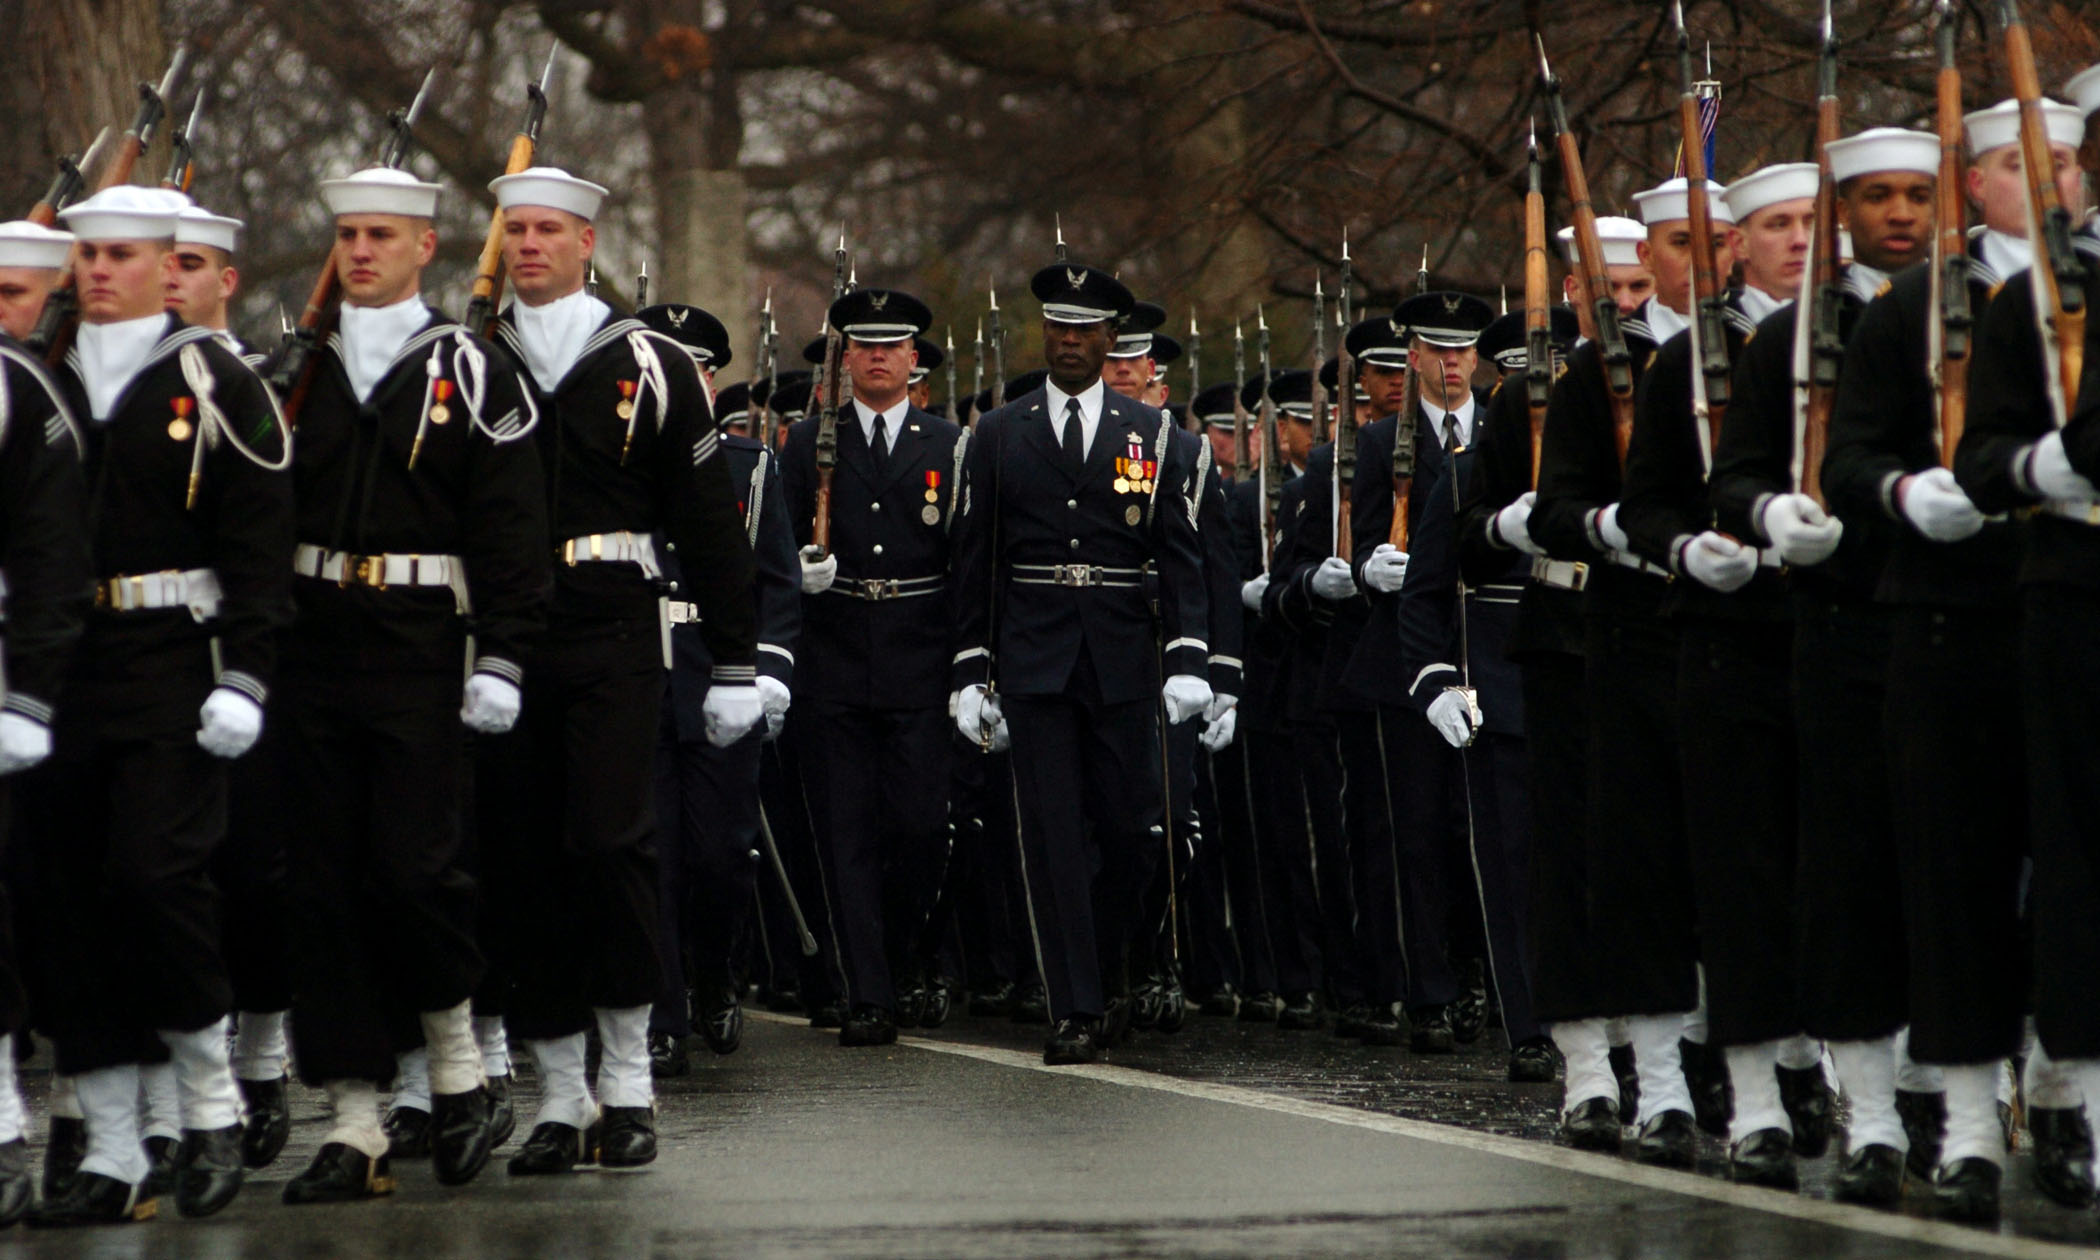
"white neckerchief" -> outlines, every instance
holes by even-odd
[[[1766,317],[1792,304],[1792,299],[1780,299],[1747,282],[1741,291],[1740,308],[1754,323],[1761,324]]]
[[[1983,260],[2001,277],[2007,278],[2032,266],[2034,253],[2031,241],[1993,229],[1986,229],[1981,236],[1981,252]]]
[[[879,456],[884,455],[895,447],[909,404],[908,396],[886,411],[878,413],[856,397],[853,401],[863,435],[871,452]],[[877,451],[874,445],[874,423],[878,414],[883,418],[885,429],[885,449]]]
[[[405,343],[425,326],[430,315],[417,293],[401,301],[381,308],[345,304],[340,311],[339,328],[344,365],[353,393],[360,404],[366,403]]]
[[[164,312],[144,317],[109,323],[80,323],[74,344],[79,355],[82,381],[88,397],[91,418],[98,422],[107,420],[118,397],[146,364],[153,348],[167,332],[168,318]]]
[[[1448,413],[1424,397],[1419,401],[1425,415],[1432,423],[1432,431],[1440,447],[1444,441],[1444,417],[1448,414],[1454,416],[1457,422],[1457,445],[1462,446],[1470,444],[1475,408],[1475,399],[1469,389],[1461,406]]]
[[[1076,396],[1067,394],[1047,379],[1044,385],[1053,436],[1062,444],[1068,400],[1076,398],[1080,409],[1083,459],[1089,454],[1098,427],[1106,392],[1104,383],[1098,378],[1085,390]]]
[[[601,326],[612,308],[582,289],[539,306],[532,306],[520,301],[513,304],[512,317],[529,371],[544,392],[553,393],[573,366],[593,333]]]
[[[1660,346],[1689,327],[1688,317],[1679,313],[1658,298],[1650,298],[1646,304],[1644,311],[1639,317],[1649,326],[1656,344]]]

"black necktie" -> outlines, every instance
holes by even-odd
[[[879,471],[885,466],[887,454],[886,425],[885,415],[877,413],[874,420],[870,446],[874,464]]]
[[[1445,418],[1444,448],[1447,453],[1455,451],[1459,445],[1458,436],[1458,424],[1455,414],[1447,412]]]
[[[1080,405],[1076,399],[1067,399],[1062,447],[1065,455],[1073,469],[1078,470],[1084,466],[1084,440]]]

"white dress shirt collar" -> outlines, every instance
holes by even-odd
[[[1685,331],[1689,326],[1687,318],[1670,307],[1658,298],[1650,298],[1638,315],[1649,327],[1658,346],[1665,343],[1678,334]]]
[[[580,356],[585,344],[606,319],[612,308],[582,289],[536,307],[520,301],[513,304],[512,317],[529,371],[544,392],[554,393]]]
[[[100,422],[108,419],[120,394],[147,364],[152,351],[167,331],[168,317],[164,312],[140,318],[101,324],[82,322],[78,327],[75,344],[79,357],[81,379],[88,397],[91,419]]]
[[[346,304],[341,308],[338,325],[346,374],[358,403],[366,403],[404,344],[427,324],[430,316],[418,293],[400,302],[379,308]]]
[[[1992,229],[1986,229],[1982,234],[1980,248],[1983,260],[2002,278],[2008,278],[2031,267],[2033,262],[2033,247],[2029,240]]]
[[[1045,380],[1046,408],[1049,413],[1052,435],[1062,444],[1068,400],[1076,398],[1080,409],[1083,454],[1090,455],[1094,437],[1098,429],[1105,399],[1106,388],[1104,383],[1098,378],[1078,395],[1068,395],[1053,383]]]
[[[1793,299],[1780,299],[1755,286],[1746,283],[1740,293],[1740,308],[1753,322],[1761,324],[1765,318],[1791,304]]]
[[[908,397],[900,400],[888,410],[878,413],[856,397],[853,403],[863,436],[867,442],[870,450],[874,450],[873,436],[875,419],[878,414],[884,419],[885,445],[881,454],[893,450],[910,404]]]
[[[1448,413],[1426,398],[1422,399],[1420,404],[1425,415],[1432,423],[1434,436],[1441,447],[1444,441],[1444,417],[1449,414],[1455,417],[1457,422],[1457,441],[1460,446],[1470,445],[1476,403],[1474,397],[1469,389],[1461,406]]]

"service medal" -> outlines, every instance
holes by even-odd
[[[921,509],[921,519],[924,524],[931,526],[937,524],[940,518],[939,508],[934,503],[930,503]]]
[[[432,392],[435,400],[429,411],[429,419],[433,424],[442,425],[449,421],[450,413],[447,402],[453,391],[453,381],[441,379],[433,382]]]
[[[628,420],[632,418],[635,410],[633,400],[637,390],[637,381],[621,380],[616,383],[622,398],[615,408],[615,413],[620,420]]]
[[[1124,518],[1127,524],[1133,526],[1137,525],[1142,514],[1138,505],[1132,504],[1125,508]]]
[[[1113,488],[1116,493],[1121,494],[1128,493],[1131,488],[1131,483],[1123,477],[1119,476],[1113,481]]]
[[[188,396],[180,396],[172,400],[174,419],[167,425],[167,431],[171,439],[179,442],[188,440],[193,434],[194,428],[188,418],[195,405],[195,400]]]

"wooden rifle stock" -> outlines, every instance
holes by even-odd
[[[1530,139],[1528,151],[1528,184],[1525,202],[1525,252],[1524,281],[1526,344],[1525,386],[1530,426],[1530,489],[1537,490],[1545,424],[1552,378],[1550,318],[1550,273],[1547,253],[1545,208],[1539,156],[1535,133]]]
[[[1842,307],[1837,281],[1838,241],[1835,186],[1827,146],[1839,137],[1839,104],[1833,90],[1818,101],[1817,160],[1821,168],[1810,251],[1810,268],[1803,280],[1813,305],[1799,316],[1809,323],[1810,373],[1801,435],[1799,491],[1826,507],[1819,474],[1828,445],[1829,425],[1844,347],[1839,325]]]
[[[2053,422],[2060,428],[2076,408],[2082,375],[2085,319],[2083,269],[2071,244],[2071,218],[2060,199],[2054,179],[2055,166],[2042,107],[2042,94],[2030,37],[2015,0],[2001,0],[2006,23],[2005,49],[2015,99],[2020,103],[2020,141],[2035,252],[2034,291],[2044,344],[2054,343],[2057,373],[2051,392],[2062,395]]]
[[[1973,320],[1969,288],[1970,267],[1966,247],[1966,206],[1962,185],[1964,132],[1961,76],[1955,61],[1955,20],[1950,8],[1942,0],[1938,32],[1940,67],[1936,87],[1940,158],[1937,193],[1937,216],[1933,270],[1935,322],[1931,365],[1938,391],[1938,431],[1941,465],[1951,469],[1965,424],[1969,341]]]

